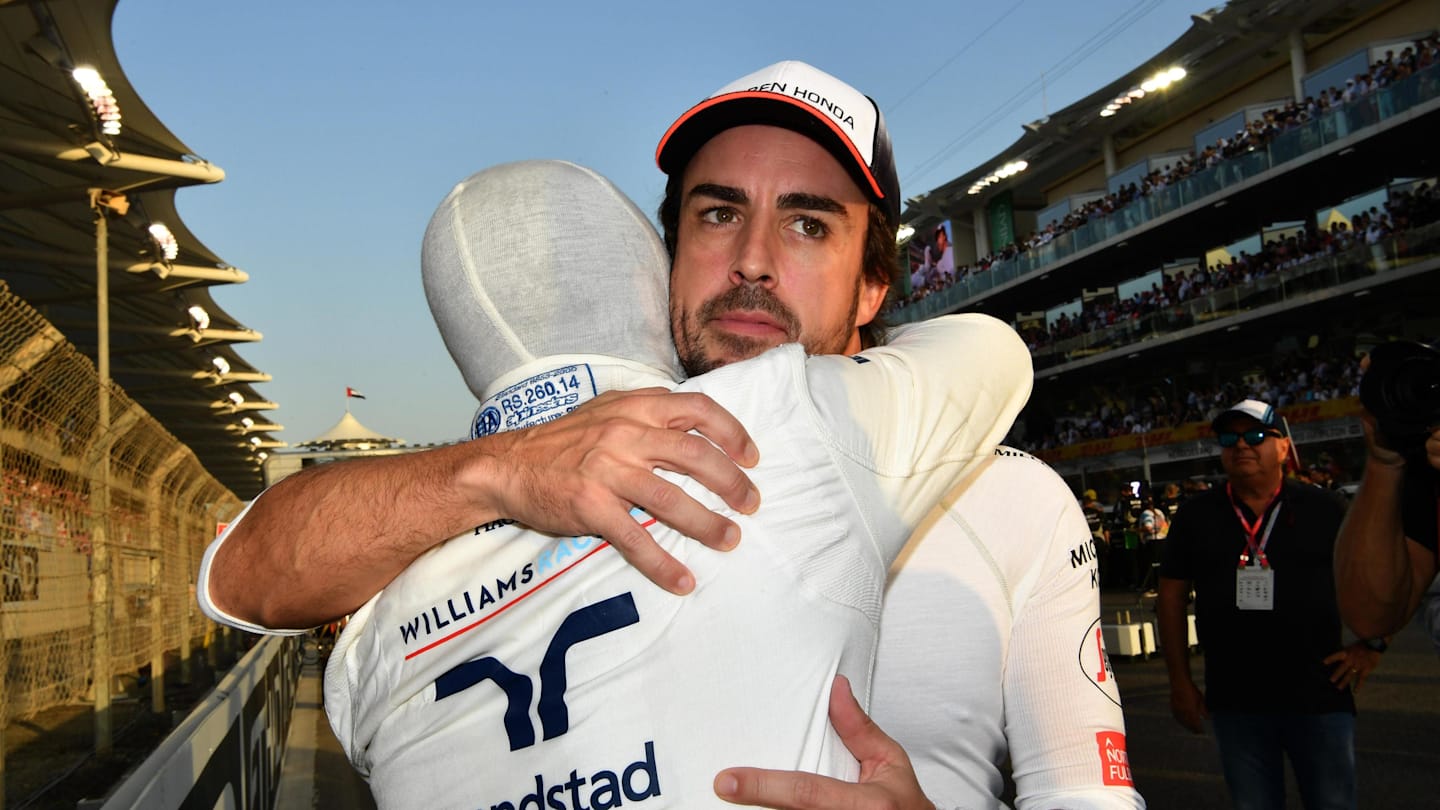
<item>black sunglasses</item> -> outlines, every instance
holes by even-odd
[[[1269,436],[1282,437],[1280,433],[1259,429],[1253,429],[1242,432],[1229,431],[1216,433],[1216,437],[1219,445],[1223,448],[1235,447],[1242,438],[1250,447],[1261,445]]]

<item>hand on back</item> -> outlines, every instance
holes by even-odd
[[[695,585],[686,567],[663,550],[629,511],[636,505],[660,522],[714,549],[729,550],[740,540],[738,526],[706,507],[654,472],[659,468],[690,476],[739,512],[751,513],[759,506],[759,494],[741,468],[758,462],[758,451],[742,425],[706,395],[652,388],[626,392],[607,392],[555,422],[491,437],[496,469],[506,482],[498,506],[505,516],[550,533],[600,535],[646,577],[674,593],[688,593]]]

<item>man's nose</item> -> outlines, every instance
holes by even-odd
[[[731,271],[731,282],[737,285],[743,283],[773,286],[776,281],[776,271],[775,258],[777,253],[776,235],[763,226],[747,224],[741,234]]]

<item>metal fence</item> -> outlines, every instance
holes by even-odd
[[[3,606],[0,610],[0,678],[0,724],[63,704],[94,699],[98,713],[115,680],[149,665],[159,682],[167,652],[188,667],[197,640],[212,635],[214,628],[198,611],[192,590],[203,551],[219,523],[238,512],[241,502],[202,467],[194,453],[117,387],[110,386],[110,430],[102,431],[98,416],[99,379],[95,366],[37,312],[0,284],[0,543],[3,547]]]
[[[1032,347],[1034,367],[1043,369],[1186,330],[1197,325],[1245,313],[1272,304],[1311,298],[1318,291],[1334,289],[1347,283],[1406,268],[1440,254],[1440,222],[1386,236],[1374,244],[1358,244],[1343,252],[1314,258],[1258,278],[1173,304],[1153,313]]]

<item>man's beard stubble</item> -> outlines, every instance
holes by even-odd
[[[677,310],[673,298],[671,302],[672,335],[683,368],[688,378],[706,373],[729,363],[752,358],[777,345],[790,342],[801,342],[808,354],[838,354],[845,350],[855,329],[861,284],[858,279],[846,319],[834,329],[822,335],[804,335],[798,317],[767,288],[751,284],[742,284],[708,300],[690,317]],[[775,319],[786,335],[786,340],[775,342],[705,328],[711,321],[730,312],[760,311]],[[706,353],[707,340],[714,351]]]

